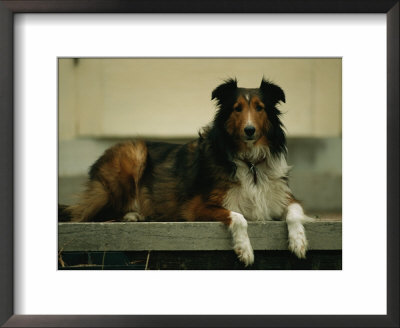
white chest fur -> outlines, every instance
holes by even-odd
[[[235,161],[237,168],[236,177],[239,181],[239,185],[229,190],[226,195],[224,201],[224,206],[229,210],[240,213],[249,221],[262,221],[271,220],[277,218],[281,218],[288,204],[290,190],[286,183],[282,178],[287,176],[290,167],[287,166],[286,161],[284,157],[260,163],[256,166],[257,182],[255,183],[253,174],[245,162],[239,160]]]

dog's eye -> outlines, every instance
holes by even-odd
[[[234,106],[234,110],[238,112],[241,112],[242,111],[242,107],[239,105],[235,107]]]
[[[262,111],[264,108],[260,105],[258,105],[255,107],[256,111]]]

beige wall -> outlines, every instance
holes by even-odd
[[[211,99],[211,91],[225,79],[229,77],[237,77],[240,87],[258,87],[263,75],[282,87],[286,95],[287,102],[280,107],[284,113],[283,120],[289,136],[309,136],[320,137],[341,135],[341,59],[80,59],[76,62],[72,59],[59,59],[59,140],[68,140],[78,137],[128,137],[132,136],[155,137],[191,137],[197,135],[197,131],[211,120],[216,109]]]

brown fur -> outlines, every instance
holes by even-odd
[[[102,184],[97,181],[89,181],[87,185],[87,190],[81,195],[80,204],[74,205],[67,207],[71,214],[71,221],[88,221],[98,213],[100,209],[104,207],[107,203],[109,199],[109,195]]]
[[[122,214],[134,210],[134,202],[137,196],[139,189],[139,182],[146,164],[147,150],[145,143],[142,141],[127,142],[116,145],[107,150],[101,158],[102,160],[95,177],[88,182],[86,190],[82,194],[80,198],[80,202],[67,208],[70,212],[72,216],[71,221],[89,221],[101,211],[105,207],[113,207],[118,212]]]
[[[231,224],[230,212],[226,209],[221,206],[223,200],[227,190],[220,189],[216,189],[211,192],[205,200],[202,195],[198,195],[194,197],[187,202],[182,206],[182,217],[184,217],[190,221],[209,221],[214,220],[222,222],[227,225]]]
[[[234,137],[239,145],[239,150],[243,151],[247,148],[244,140],[246,136],[244,130],[247,123],[250,120],[253,124],[256,130],[256,145],[268,145],[266,134],[269,127],[269,123],[266,111],[264,110],[265,106],[258,96],[254,95],[251,98],[248,102],[241,94],[233,106],[234,109],[230,115],[226,123],[226,128],[229,134]],[[257,107],[263,109],[257,111]]]

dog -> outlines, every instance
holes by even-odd
[[[184,144],[176,144],[138,140],[120,143],[110,148],[91,166],[86,188],[77,204],[62,207],[60,217],[67,217],[74,222],[102,221],[119,218],[123,221],[143,221],[147,219],[194,221],[211,221],[222,222],[231,233],[234,251],[246,267],[254,263],[254,255],[247,231],[247,221],[285,220],[288,228],[288,248],[299,258],[305,258],[308,245],[303,224],[309,220],[300,204],[293,195],[288,184],[289,167],[286,160],[287,149],[284,127],[280,119],[281,111],[276,107],[285,100],[284,91],[277,85],[263,78],[259,88],[240,88],[236,79],[226,80],[212,91],[212,100],[216,101],[217,110],[212,123],[200,130],[198,139]]]

